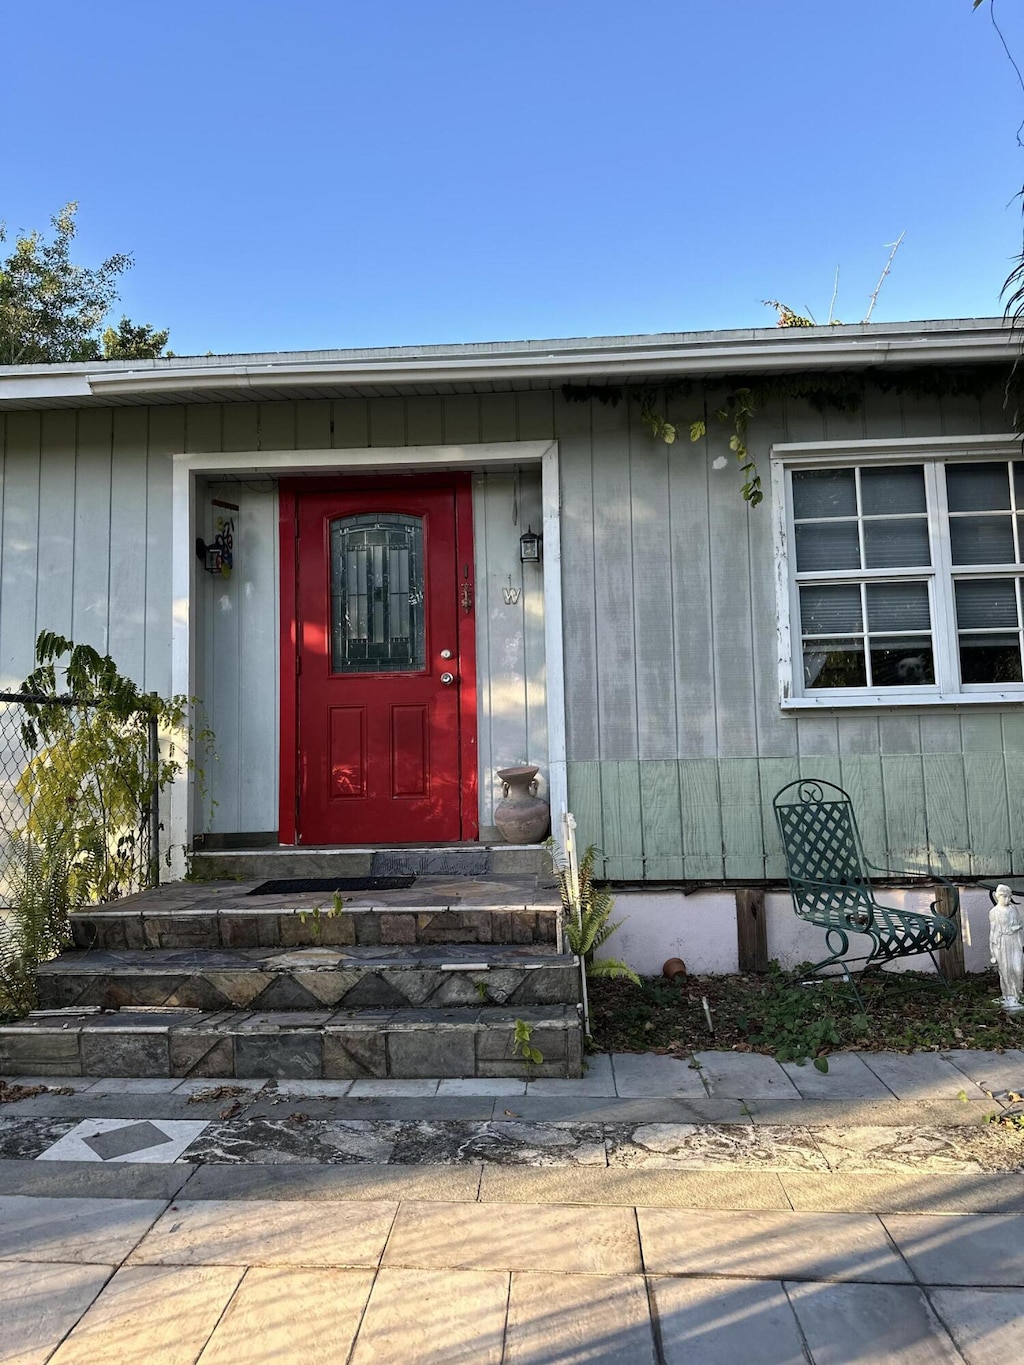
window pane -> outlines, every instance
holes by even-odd
[[[1006,627],[1017,628],[1018,620],[1015,585],[1013,580],[1002,579],[998,580],[968,580],[955,582],[957,625],[962,630]]]
[[[1015,497],[1015,502],[1018,509],[1024,509],[1024,461],[1015,461],[1012,466]]]
[[[1013,533],[1009,516],[996,517],[967,517],[950,519],[950,537],[953,563],[960,565],[1014,563]]]
[[[816,572],[838,569],[857,569],[861,567],[857,527],[856,523],[809,523],[795,526],[797,570],[803,572]]]
[[[857,515],[855,477],[852,469],[833,470],[795,471],[792,476],[794,515],[796,519],[853,516]]]
[[[855,584],[831,586],[801,586],[800,594],[802,634],[813,635],[858,633],[863,631],[860,586]]]
[[[922,513],[927,511],[923,467],[918,465],[879,468],[865,467],[861,472],[862,511],[864,515],[880,515],[900,513]]]
[[[968,635],[960,637],[960,655],[961,677],[964,684],[1016,683],[1022,681],[1021,662],[1018,636],[1014,634]]]
[[[911,520],[868,521],[864,523],[864,536],[866,567],[870,568],[927,566],[931,562],[926,519],[920,518]]]
[[[945,468],[949,511],[996,511],[1010,508],[1008,466],[1006,462],[976,463],[948,464]]]
[[[866,667],[862,641],[853,640],[831,640],[804,642],[804,679],[806,688],[845,688],[866,686]]]
[[[868,627],[870,631],[887,631],[930,630],[931,626],[927,583],[922,582],[893,584],[870,584],[866,587]]]
[[[910,637],[905,639],[891,638],[872,638],[870,645],[873,684],[878,687],[905,687],[934,685],[934,666],[930,637]]]

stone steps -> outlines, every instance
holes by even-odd
[[[559,948],[560,904],[546,849],[464,845],[451,848],[225,850],[198,855],[201,876],[229,871],[232,879],[169,884],[72,915],[72,951],[45,965],[39,975],[40,1012],[0,1030],[0,1074],[326,1078],[579,1076],[582,1063],[579,963]],[[544,1061],[526,1065],[515,1037],[522,1023]]]
[[[115,1009],[168,1006],[201,1009],[295,1010],[468,1007],[484,1004],[507,1006],[573,1004],[579,999],[578,964],[573,955],[557,955],[549,945],[509,946],[455,945],[453,949],[419,944],[403,948],[355,947],[344,950],[322,946],[293,949],[199,949],[99,950],[65,954],[40,968],[39,1005],[46,1009],[96,1007]]]
[[[451,877],[509,876],[518,877],[536,876],[551,878],[551,852],[543,845],[471,845],[450,847],[334,848],[281,846],[253,849],[202,849],[192,854],[192,876],[197,880],[255,880],[259,879],[340,876],[345,877],[390,876],[406,874]]]
[[[445,1009],[262,1012],[149,1009],[37,1011],[17,1023],[0,1027],[0,1075],[331,1079],[335,1078],[574,1077],[582,1072],[582,1032],[576,1007],[562,1004],[508,1009],[492,1006]],[[530,1029],[529,1045],[543,1054],[541,1063],[524,1062],[516,1045],[516,1024]]]

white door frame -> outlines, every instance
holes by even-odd
[[[557,440],[429,446],[297,451],[240,451],[174,455],[173,460],[172,506],[172,642],[171,685],[174,695],[196,696],[197,666],[195,619],[199,568],[194,549],[197,531],[196,486],[197,478],[292,476],[304,474],[473,469],[540,465],[543,513],[543,571],[547,700],[549,795],[554,825],[567,805],[567,787],[560,525],[559,454]],[[182,877],[195,832],[195,773],[186,766],[171,787],[167,842],[171,852],[170,878]],[[275,763],[278,738],[275,734]]]

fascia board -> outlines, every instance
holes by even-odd
[[[763,337],[755,339],[705,340],[639,347],[584,347],[551,352],[500,352],[349,360],[216,364],[52,372],[40,368],[0,374],[0,404],[63,398],[136,396],[189,391],[304,387],[382,384],[393,386],[426,382],[483,383],[494,380],[539,379],[566,382],[597,380],[605,382],[657,375],[666,378],[763,371],[775,373],[820,369],[851,370],[900,365],[1004,363],[1017,354],[1020,338],[1008,328],[989,327],[956,331],[880,332],[877,336],[834,333],[814,339]]]

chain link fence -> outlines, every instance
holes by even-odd
[[[157,719],[146,710],[118,717],[100,703],[73,697],[48,697],[19,692],[0,692],[0,975],[9,978],[21,955],[39,962],[59,951],[66,940],[68,915],[76,906],[113,900],[157,883],[159,863],[159,747]]]

